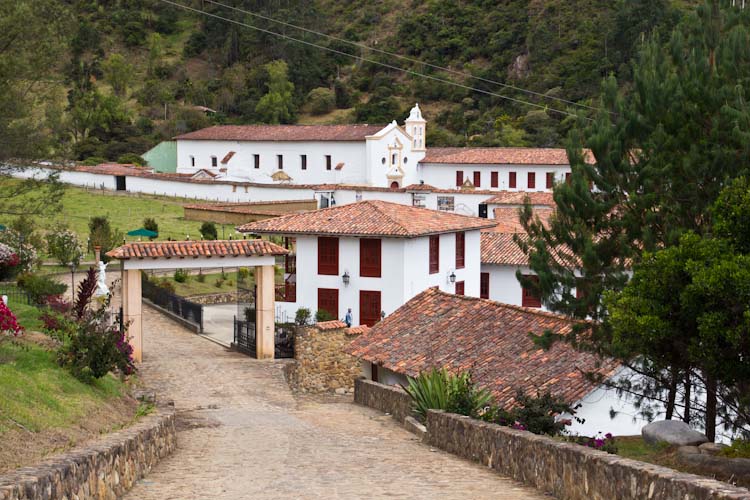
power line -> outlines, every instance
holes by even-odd
[[[442,78],[417,72],[409,69],[370,59],[354,54],[352,54],[280,33],[208,12],[170,0],[158,0],[160,1],[183,9],[245,27],[317,48],[322,50],[353,58],[358,60],[416,76],[480,93],[496,97],[525,105],[530,106],[564,115],[578,118],[582,118],[589,121],[593,121],[593,119],[588,117],[582,117],[576,114],[539,104],[481,89]]]
[[[385,55],[446,72],[459,76],[500,86],[506,88],[536,96],[541,98],[554,100],[563,103],[574,106],[582,107],[591,110],[599,111],[603,110],[600,108],[554,96],[550,96],[545,94],[498,81],[478,76],[430,63],[406,56],[335,36],[276,19],[257,13],[229,5],[213,0],[203,0],[203,2],[246,14],[268,21],[330,39],[339,42],[351,45],[356,47]]]

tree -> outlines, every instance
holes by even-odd
[[[288,66],[282,59],[265,64],[264,68],[268,75],[266,83],[267,93],[259,100],[255,110],[260,120],[265,123],[275,124],[284,123],[290,123],[294,121],[296,111],[293,100],[294,85],[288,79]]]
[[[153,218],[148,217],[144,219],[143,223],[143,227],[148,230],[157,233],[157,236],[159,231],[158,224]],[[154,237],[153,237],[148,238],[152,241],[156,238]]]
[[[111,54],[104,62],[102,66],[103,71],[106,81],[111,85],[113,90],[117,96],[122,97],[127,94],[127,90],[134,76],[133,71],[133,66],[127,62],[125,58],[120,54]]]
[[[218,236],[216,225],[212,222],[204,222],[201,226],[199,230],[204,240],[217,240]]]
[[[80,262],[83,252],[80,242],[75,232],[68,229],[59,229],[47,235],[48,241],[48,254],[52,257],[62,266],[68,266],[72,264],[77,266]]]

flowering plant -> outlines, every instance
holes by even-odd
[[[18,336],[23,333],[24,328],[18,324],[17,318],[2,300],[0,300],[0,333],[6,334],[10,334],[14,336]]]

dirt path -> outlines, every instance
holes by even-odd
[[[385,415],[353,404],[345,397],[299,397],[292,395],[282,376],[283,362],[260,362],[227,350],[187,331],[150,309],[144,308],[145,353],[141,376],[165,398],[172,398],[179,413],[178,450],[135,487],[126,498],[135,499],[351,498],[532,499],[548,498],[482,467],[425,446]]]

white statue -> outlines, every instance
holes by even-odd
[[[108,296],[110,292],[106,283],[106,266],[108,265],[101,261],[99,261],[98,266],[99,270],[98,274],[98,278],[97,289],[95,293],[95,297],[103,297]]]

